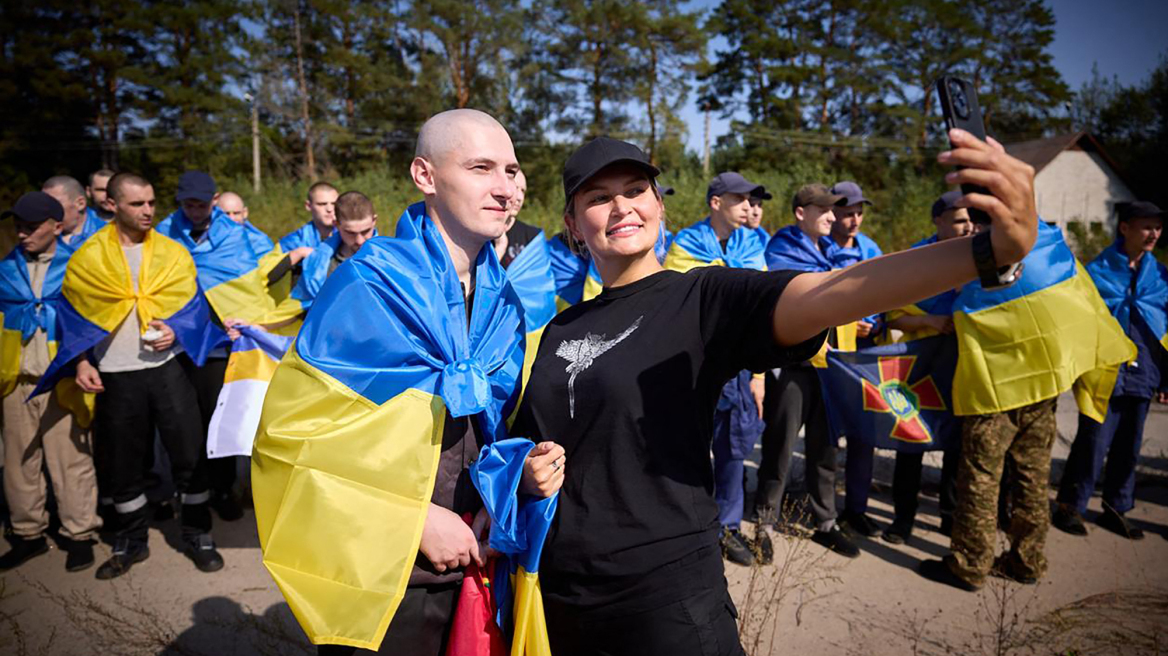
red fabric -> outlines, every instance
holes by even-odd
[[[507,656],[509,652],[500,629],[494,621],[495,609],[487,575],[495,570],[494,563],[492,559],[481,568],[473,562],[466,568],[449,638],[446,656]],[[469,516],[463,517],[470,523]]]

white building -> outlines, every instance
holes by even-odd
[[[1085,132],[1009,144],[1004,147],[1012,155],[1030,164],[1036,169],[1035,190],[1039,216],[1065,230],[1069,223],[1082,223],[1088,231],[1105,229],[1109,235],[1113,234],[1116,221],[1115,203],[1137,200],[1135,196],[1118,171],[1118,167],[1094,138]]]

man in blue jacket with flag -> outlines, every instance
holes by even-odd
[[[1138,201],[1118,206],[1117,240],[1086,267],[1106,304],[1137,348],[1138,354],[1134,361],[1121,365],[1105,418],[1101,423],[1081,413],[1077,434],[1068,458],[1058,494],[1058,507],[1052,517],[1053,526],[1073,535],[1087,535],[1082,516],[1100,475],[1104,474],[1103,511],[1096,521],[1101,526],[1131,540],[1143,539],[1143,530],[1128,522],[1124,516],[1134,505],[1135,470],[1141,448],[1144,425],[1152,399],[1162,403],[1168,402],[1168,334],[1168,268],[1156,260],[1152,252],[1162,233],[1164,212],[1152,203]]]

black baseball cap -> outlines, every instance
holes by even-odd
[[[207,173],[200,171],[187,171],[180,176],[175,198],[179,202],[189,199],[193,199],[208,202],[212,201],[216,192],[216,186],[212,177]]]
[[[751,182],[736,172],[723,172],[714,177],[709,184],[706,196],[707,202],[712,197],[730,193],[736,193],[745,196],[753,196],[767,199],[769,197],[764,186],[756,183]]]
[[[660,173],[659,169],[651,164],[646,154],[634,144],[607,137],[597,137],[577,149],[566,161],[563,172],[563,181],[565,196],[565,208],[570,203],[575,193],[590,179],[606,167],[620,163],[627,163],[642,169],[655,184],[655,179]]]
[[[860,204],[867,204],[872,205],[871,201],[865,198],[860,186],[856,183],[851,181],[842,181],[837,183],[830,189],[830,193],[842,195],[846,198],[843,205],[848,206]]]
[[[792,201],[792,210],[812,205],[823,207],[830,207],[844,204],[845,196],[833,193],[827,186],[817,183],[803,185],[795,194]]]
[[[64,207],[54,198],[48,194],[41,191],[34,191],[23,194],[10,209],[0,214],[0,219],[5,219],[11,216],[22,222],[29,223],[42,223],[49,220],[63,221]]]
[[[1116,203],[1116,207],[1119,221],[1126,221],[1138,218],[1151,218],[1164,217],[1164,211],[1154,204],[1147,201],[1133,201],[1129,202]]]
[[[963,196],[962,191],[953,190],[943,193],[942,196],[936,200],[932,206],[931,213],[932,218],[937,218],[947,211],[957,209],[956,204]]]

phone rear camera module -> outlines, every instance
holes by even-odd
[[[960,119],[965,120],[969,119],[970,115],[970,110],[968,100],[963,87],[960,83],[955,80],[949,80],[949,92],[954,112]]]

